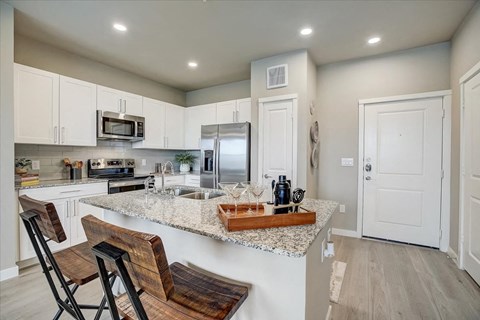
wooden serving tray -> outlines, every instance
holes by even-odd
[[[217,212],[220,219],[228,231],[239,231],[243,230],[282,227],[310,224],[314,224],[316,221],[316,212],[306,211],[300,208],[298,213],[270,214],[265,215],[263,204],[260,204],[258,214],[256,211],[256,204],[250,204],[254,214],[249,214],[248,212],[249,204],[238,204],[237,212],[235,215],[235,206],[232,204],[219,204]],[[230,209],[231,214],[229,215],[225,212]]]

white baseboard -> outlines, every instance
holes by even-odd
[[[330,320],[331,318],[332,305],[329,305],[328,310],[326,315],[325,320]]]
[[[458,258],[457,252],[456,254],[455,251],[450,247],[448,247],[446,254],[447,252],[447,254],[453,261],[456,265],[458,267],[459,267]]]
[[[18,266],[16,266],[14,267],[2,270],[0,270],[0,281],[2,281],[15,277],[19,275],[19,270]]]
[[[360,238],[360,235],[356,232],[358,231],[352,230],[342,229],[332,228],[332,233],[335,235],[345,236],[347,237]]]

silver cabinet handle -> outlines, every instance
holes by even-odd
[[[63,191],[59,192],[62,194],[71,193],[81,192],[83,190],[72,190],[70,191]]]
[[[235,122],[235,111],[232,111],[232,116],[233,120],[231,121]]]
[[[127,113],[126,110],[126,100],[123,100],[123,113]]]
[[[264,178],[268,179],[271,178],[273,177],[267,174],[264,174]]]
[[[65,142],[65,127],[62,127],[61,130],[61,144],[64,144]]]
[[[118,104],[118,112],[121,113],[122,113],[122,99],[119,99]]]
[[[366,176],[365,179],[366,180],[370,180],[373,179],[369,176]]]
[[[69,202],[66,202],[66,216],[68,219],[69,215],[69,211],[70,207]]]
[[[236,122],[239,122],[239,112],[237,109],[236,114]]]
[[[58,129],[57,126],[54,126],[54,142],[56,145],[58,137],[58,131],[57,133]]]

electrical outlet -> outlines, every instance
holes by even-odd
[[[38,160],[33,160],[32,163],[32,170],[40,170],[40,161]]]
[[[147,164],[147,163],[146,159],[143,159],[141,160],[142,166],[146,166]]]
[[[346,209],[344,204],[340,204],[339,207],[339,212],[341,213],[345,213]]]
[[[352,158],[341,158],[341,166],[344,167],[353,167],[354,165],[354,159]]]

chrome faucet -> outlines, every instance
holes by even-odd
[[[161,165],[162,182],[162,186],[161,193],[164,194],[165,192],[165,187],[164,182],[165,174],[167,167],[168,163],[170,166],[170,173],[173,174],[174,174],[174,169],[173,165],[171,161],[168,161]]]
[[[152,186],[153,192],[153,193],[157,193],[157,191],[154,182],[155,184],[155,178],[152,176],[150,176],[146,178],[144,182],[145,188],[145,194],[148,194],[149,192],[151,183],[153,183],[153,188]]]

